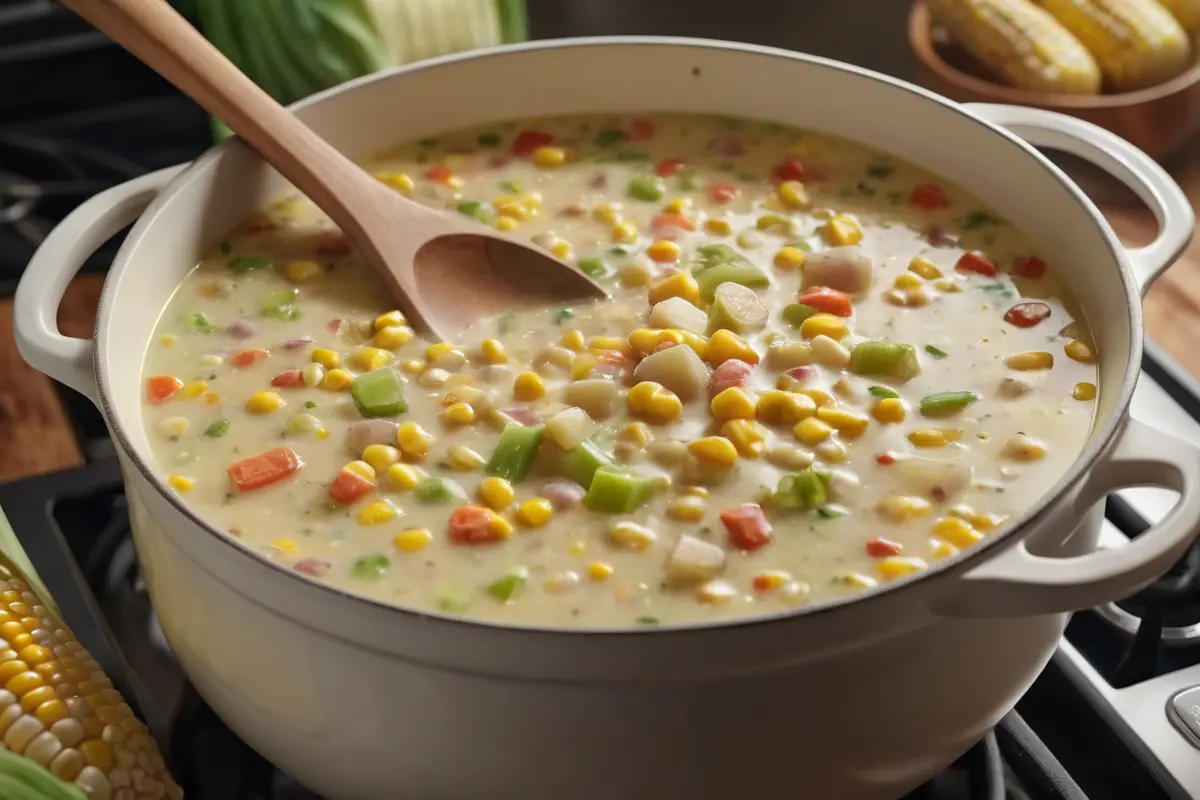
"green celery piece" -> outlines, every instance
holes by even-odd
[[[824,481],[820,473],[812,468],[800,472],[786,473],[780,479],[772,500],[780,507],[787,509],[812,509],[822,507],[827,501],[828,495]]]
[[[366,581],[375,581],[381,579],[390,566],[390,560],[382,554],[368,554],[357,559],[351,567],[351,577],[357,580]]]
[[[648,175],[641,175],[633,178],[630,182],[628,188],[628,194],[632,198],[648,202],[656,202],[662,199],[665,192],[665,188],[661,179],[656,176]]]
[[[355,377],[351,384],[350,393],[361,416],[370,418],[393,416],[406,412],[408,407],[403,391],[403,387],[398,374],[391,367],[383,367]]]
[[[890,377],[898,380],[905,381],[920,373],[920,367],[915,348],[911,345],[885,341],[865,341],[857,344],[851,353],[850,370],[853,374],[886,377]]]
[[[218,438],[223,436],[229,431],[231,424],[228,419],[222,418],[214,421],[204,430],[204,435],[213,438]]]
[[[653,483],[650,478],[633,474],[611,467],[603,467],[596,470],[585,498],[586,505],[592,510],[604,513],[627,514],[636,510],[648,500],[652,492]]]
[[[750,262],[746,258],[731,247],[722,243],[713,243],[698,247],[695,252],[693,272],[698,272],[725,263],[732,262],[745,264]]]
[[[540,446],[544,431],[544,425],[528,427],[515,423],[506,425],[486,467],[487,473],[508,479],[511,483],[521,482],[528,473]]]
[[[255,270],[269,267],[271,263],[268,259],[258,258],[239,257],[232,259],[228,262],[227,268],[231,271],[239,274]]]
[[[285,290],[268,295],[260,310],[260,315],[284,321],[293,321],[299,318],[300,314],[295,306],[296,294],[295,290]]]
[[[435,503],[446,502],[465,498],[465,494],[459,485],[453,481],[437,477],[427,477],[418,482],[414,490],[415,495],[421,502]]]
[[[458,203],[457,210],[462,214],[484,223],[490,223],[494,217],[494,213],[489,205],[473,200],[463,200]]]
[[[678,176],[680,189],[684,191],[696,191],[699,187],[699,183],[697,179],[695,170],[686,169],[681,171]]]
[[[732,282],[753,289],[770,286],[770,281],[766,273],[760,268],[746,261],[746,263],[726,262],[703,269],[695,275],[702,300],[709,303],[713,300],[717,288],[721,283]]]
[[[463,587],[455,585],[447,585],[439,588],[436,594],[438,608],[444,612],[458,613],[465,612],[471,606],[471,593]]]
[[[951,391],[933,394],[922,398],[919,404],[919,410],[922,415],[928,417],[937,417],[951,415],[960,411],[975,401],[979,397],[972,391]]]
[[[607,269],[602,258],[598,257],[588,257],[579,261],[578,264],[580,271],[592,278],[599,278],[604,277],[607,273]]]
[[[785,322],[790,325],[798,328],[808,318],[816,313],[816,309],[804,304],[793,303],[786,306],[782,309],[781,315]]]
[[[592,440],[586,440],[567,452],[564,461],[566,476],[586,489],[590,487],[593,477],[598,469],[611,468],[613,464],[609,457]]]
[[[528,577],[528,571],[524,568],[520,568],[491,583],[486,590],[493,597],[505,603],[510,602],[519,594],[526,584]]]

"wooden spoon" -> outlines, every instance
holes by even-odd
[[[532,245],[493,230],[459,214],[433,210],[403,197],[366,173],[259,88],[163,0],[63,0],[67,5],[228,125],[337,224],[368,263],[385,278],[410,322],[441,338],[450,340],[470,322],[515,308],[544,306],[570,299],[607,297],[607,293],[587,276]]]

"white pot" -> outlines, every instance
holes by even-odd
[[[16,295],[19,350],[32,365],[95,400],[108,421],[125,469],[139,557],[165,633],[193,683],[232,729],[273,762],[328,798],[451,800],[776,797],[893,799],[955,759],[1011,708],[1050,657],[1070,611],[1129,595],[1166,570],[1191,543],[1200,517],[1200,451],[1127,418],[1143,347],[1139,292],[1188,244],[1195,218],[1179,187],[1143,153],[1103,130],[1072,118],[1013,106],[960,106],[898,80],[827,60],[759,47],[658,38],[545,42],[436,60],[360,80],[302,103],[296,113],[351,156],[366,156],[396,142],[497,119],[533,115],[642,109],[724,113],[813,127],[879,147],[957,181],[1025,231],[1072,279],[1102,354],[1097,420],[1086,450],[1044,498],[1003,532],[920,574],[854,598],[777,616],[722,625],[614,632],[521,629],[421,614],[358,598],[280,567],[209,527],[163,484],[141,422],[141,357],[166,299],[209,244],[280,190],[283,182],[237,140],[218,146],[185,170],[169,169],[120,185],[83,204],[54,231],[32,260]],[[1154,211],[1163,229],[1151,246],[1126,252],[1093,205],[1064,174],[1015,135],[1087,158],[1130,185]],[[140,214],[106,281],[94,341],[66,338],[57,331],[54,311],[70,278],[96,246]],[[1176,510],[1121,551],[1095,551],[1105,494],[1136,483],[1164,486],[1182,494]]]

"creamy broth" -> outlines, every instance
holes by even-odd
[[[314,579],[403,606],[513,623],[595,627],[667,624],[760,614],[845,596],[916,572],[986,537],[1037,499],[1074,461],[1089,432],[1097,388],[1092,344],[1063,281],[1017,230],[951,183],[848,141],[765,123],[679,115],[528,119],[410,143],[367,164],[381,181],[425,204],[455,210],[532,240],[597,277],[614,295],[610,302],[514,313],[474,323],[454,344],[432,344],[413,332],[337,229],[302,197],[291,194],[238,227],[186,278],[165,310],[145,356],[146,424],[163,477],[206,519],[250,548]]]

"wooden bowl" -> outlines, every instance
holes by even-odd
[[[1156,159],[1165,159],[1183,147],[1200,128],[1200,61],[1176,78],[1156,86],[1131,92],[1094,95],[1048,94],[1013,88],[996,83],[986,69],[960,47],[936,36],[929,11],[922,0],[916,0],[908,17],[908,39],[919,63],[917,81],[926,87],[959,102],[989,102],[1030,106],[1066,113],[1092,122],[1123,137]]]

